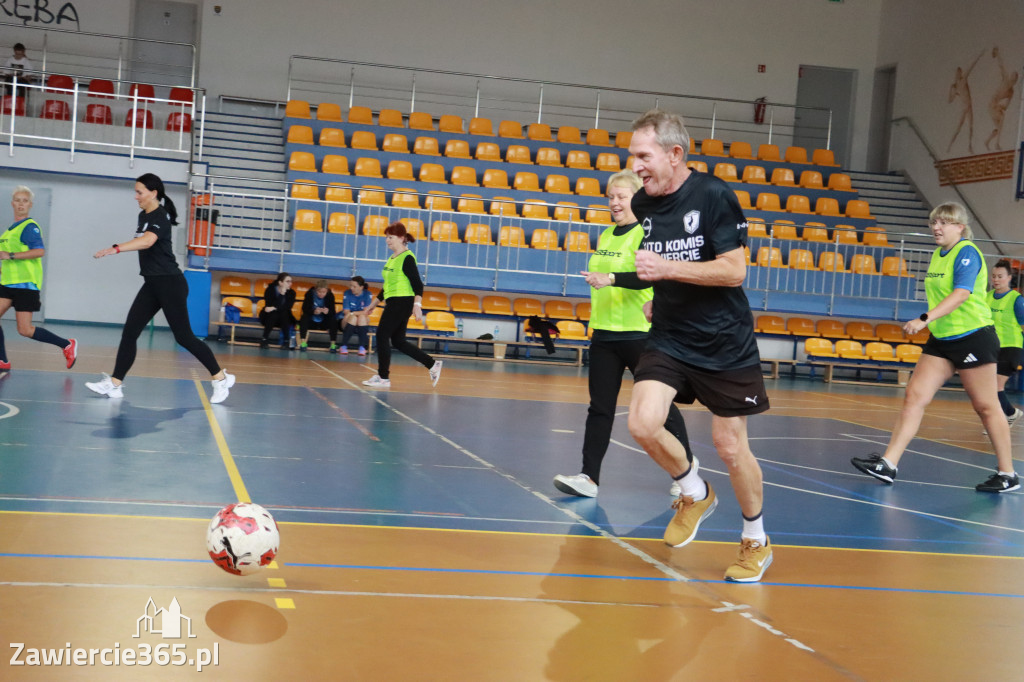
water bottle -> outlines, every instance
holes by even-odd
[[[493,336],[495,340],[499,338],[499,325],[496,324],[494,329]]]
[[[220,317],[219,319],[221,322],[225,321],[225,306],[221,304],[220,309]]]
[[[457,338],[463,338],[464,326],[463,319],[459,318],[457,322]]]

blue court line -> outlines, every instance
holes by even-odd
[[[679,583],[669,576],[640,576],[618,575],[558,573],[523,571],[441,568],[381,566],[368,565],[289,563],[283,565],[291,567],[381,571],[470,575],[491,575],[554,578],[564,578]],[[1015,594],[949,590],[942,590],[826,584],[769,582],[763,581],[757,585],[768,587],[780,587],[845,590],[948,596],[959,596],[1005,598],[1024,598],[1024,594]],[[66,555],[23,553],[0,553],[0,558],[90,559],[94,560],[167,562],[172,563],[208,563],[208,559],[183,559],[144,557],[126,557],[91,555]],[[734,586],[738,583],[724,580],[712,580],[692,578],[689,582],[693,584],[717,584]]]

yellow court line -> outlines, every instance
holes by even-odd
[[[251,503],[251,499],[248,493],[236,464],[227,445],[226,440],[213,412],[212,407],[207,398],[202,382],[198,379],[194,381],[202,404],[223,461],[236,496],[240,503]]]
[[[430,531],[442,533],[495,535],[591,540],[606,540],[600,536],[557,533],[545,533],[522,531],[506,531],[471,529],[439,528],[426,528],[411,526],[384,526],[364,524],[354,524],[290,521],[278,522],[282,526],[294,526],[361,529],[387,531]],[[952,553],[874,548],[832,547],[805,545],[794,545],[773,543],[773,547],[783,549],[874,553],[916,556],[932,556],[946,558],[1000,559],[1005,560],[1024,561],[1024,557],[999,555]],[[184,521],[207,524],[207,520],[184,517],[139,516],[117,514],[101,514],[78,512],[30,511],[20,510],[0,510],[1,515],[63,516],[168,521]],[[624,541],[642,543],[663,543],[663,539],[619,536]],[[692,545],[724,545],[735,546],[734,542],[726,541],[694,540]],[[276,568],[272,565],[268,568]]]

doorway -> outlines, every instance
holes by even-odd
[[[876,69],[872,98],[871,116],[869,130],[866,170],[870,172],[885,173],[889,171],[889,157],[896,82],[896,66]]]
[[[830,126],[828,112],[797,108],[794,118],[793,145],[806,147],[810,152],[815,149],[828,147],[833,150],[836,162],[846,168],[850,162],[849,152],[851,141],[852,111],[856,74],[855,70],[801,65],[798,74],[797,105],[801,107],[826,107],[831,109],[832,117]]]
[[[144,42],[145,40],[197,44],[197,5],[187,2],[177,2],[169,0],[134,0],[133,36],[142,40],[133,42],[131,78],[133,82],[160,84],[175,86],[194,86],[193,62],[195,55],[191,47],[160,42]]]

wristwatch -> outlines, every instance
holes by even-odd
[[[614,273],[608,273],[609,281],[611,286],[615,285],[616,278]]]
[[[919,319],[924,322],[928,322],[929,317],[927,312],[925,312],[920,315]]]

